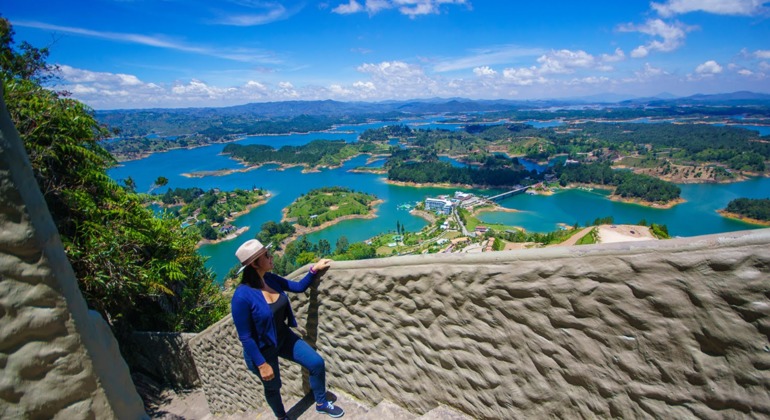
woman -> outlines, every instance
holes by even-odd
[[[235,254],[241,262],[242,279],[232,298],[231,305],[233,319],[244,350],[244,358],[249,369],[260,377],[263,384],[266,400],[278,419],[288,418],[280,394],[281,383],[278,357],[298,363],[309,371],[310,377],[309,382],[316,401],[316,411],[336,418],[343,415],[344,411],[327,400],[326,395],[325,372],[324,361],[313,348],[295,334],[290,328],[298,326],[289,303],[286,291],[301,293],[306,290],[319,273],[329,268],[331,260],[323,258],[315,264],[303,279],[297,282],[290,281],[269,271],[273,268],[272,254],[257,240],[249,240],[239,247]]]

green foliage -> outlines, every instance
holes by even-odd
[[[277,150],[267,145],[251,145],[229,144],[223,148],[223,154],[229,154],[234,158],[244,161],[251,165],[261,165],[267,163],[275,163],[305,165],[310,167],[325,166],[338,166],[345,160],[362,153],[371,153],[379,151],[383,152],[387,150],[384,146],[380,149],[371,150],[371,144],[359,143],[347,143],[343,140],[315,140],[307,144],[299,146],[284,146]]]
[[[371,204],[377,199],[373,195],[354,191],[350,189],[341,187],[324,187],[309,192],[301,196],[287,208],[287,217],[297,218],[297,224],[304,226],[318,226],[325,222],[330,221],[348,215],[363,215],[369,213]]]
[[[596,163],[594,164],[562,165],[556,165],[554,171],[559,176],[560,185],[566,185],[570,183],[590,183],[604,185],[616,186],[615,194],[625,197],[635,197],[651,202],[667,202],[679,198],[681,190],[675,184],[645,175],[636,174],[630,171],[617,171],[612,169],[609,163]]]
[[[8,111],[22,137],[33,167],[33,171],[61,237],[67,255],[77,276],[80,288],[89,306],[99,311],[118,333],[134,329],[172,331],[200,331],[227,313],[227,305],[214,281],[213,275],[204,266],[203,259],[194,251],[198,236],[181,231],[176,220],[155,218],[151,211],[143,207],[138,196],[118,186],[105,172],[115,161],[97,142],[107,133],[95,120],[90,109],[81,103],[42,88],[39,81],[44,76],[31,69],[40,68],[40,63],[23,63],[27,60],[46,57],[44,53],[37,55],[29,49],[20,53],[13,49],[12,40],[7,31],[3,33],[0,54],[3,58],[3,88]],[[0,18],[2,28],[7,22]]]
[[[247,190],[237,189],[230,191],[220,191],[216,189],[205,191],[197,187],[183,188],[169,189],[161,197],[162,202],[167,205],[180,205],[178,209],[173,212],[177,219],[186,226],[195,225],[205,239],[213,240],[227,236],[233,226],[218,226],[236,214],[244,211],[250,207],[265,200],[265,192],[260,189]],[[150,197],[159,197],[155,195]]]
[[[770,198],[762,199],[738,198],[729,202],[725,210],[728,212],[737,214],[743,217],[764,221],[770,221]]]
[[[670,237],[668,230],[666,225],[664,225],[652,223],[650,226],[650,229],[654,236],[659,239],[669,239]]]
[[[576,245],[583,245],[594,244],[598,242],[598,232],[596,228],[593,228],[585,235],[579,239],[576,243]]]

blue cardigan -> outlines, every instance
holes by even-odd
[[[277,334],[271,310],[261,290],[253,288],[242,283],[236,289],[231,301],[231,308],[232,316],[239,338],[242,343],[246,360],[251,360],[256,367],[262,365],[265,360],[259,349],[269,346],[277,346]],[[314,275],[308,272],[303,279],[297,282],[291,281],[269,272],[264,275],[264,282],[277,292],[286,295],[285,291],[300,293],[306,291],[314,279]],[[297,322],[289,304],[288,320],[291,327],[297,327]]]

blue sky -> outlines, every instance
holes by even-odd
[[[633,96],[650,96],[665,92],[679,96],[747,90],[770,94],[770,4],[762,0],[600,0],[596,1],[364,0],[294,1],[226,0],[5,0],[0,13],[14,24],[16,42],[25,40],[39,47],[51,46],[50,61],[62,66],[60,86],[95,109],[219,106],[268,101],[329,99],[348,101],[374,101],[422,98],[523,99],[571,98],[610,93]]]

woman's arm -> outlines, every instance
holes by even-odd
[[[265,363],[265,359],[261,353],[256,342],[256,337],[252,336],[253,329],[251,327],[252,322],[251,315],[251,306],[249,301],[241,297],[234,296],[231,302],[231,307],[232,317],[240,340],[243,346],[245,352],[255,365],[259,366]]]
[[[302,293],[307,290],[319,273],[323,274],[330,267],[332,260],[328,259],[321,259],[313,265],[308,273],[299,281],[290,281],[280,276],[273,274],[274,278],[279,284],[282,289],[297,293]]]

